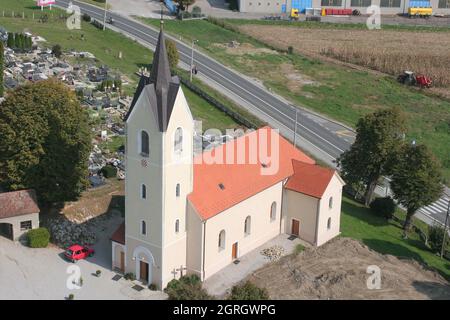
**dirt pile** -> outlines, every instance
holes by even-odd
[[[355,240],[347,238],[337,238],[318,248],[309,248],[299,254],[286,256],[277,261],[266,266],[253,273],[248,279],[257,285],[268,289],[271,299],[450,299],[450,285],[444,278],[434,271],[428,270],[418,263],[412,260],[405,260],[389,255],[381,255]],[[378,283],[376,279],[380,279],[379,289],[376,289]],[[376,277],[378,269],[380,277]]]

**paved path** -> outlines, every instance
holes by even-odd
[[[228,293],[232,286],[236,284],[246,277],[266,264],[270,262],[269,259],[261,254],[261,250],[274,246],[281,246],[284,250],[284,255],[292,253],[296,245],[300,243],[306,247],[311,246],[298,238],[292,240],[288,240],[289,235],[285,234],[281,234],[259,247],[253,250],[241,257],[239,257],[239,264],[232,263],[216,273],[204,281],[203,286],[210,294],[220,297],[222,297]]]

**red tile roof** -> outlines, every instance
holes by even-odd
[[[331,180],[336,171],[316,165],[309,164],[299,161],[293,160],[294,173],[288,180],[285,186],[285,188],[305,194],[320,199],[323,195]]]
[[[208,219],[273,185],[293,175],[292,158],[312,165],[316,162],[303,153],[269,127],[265,127],[230,141],[225,144],[203,153],[194,158],[194,183],[193,192],[187,196],[203,220]],[[244,150],[244,161],[237,162],[237,149]],[[207,163],[208,158],[223,159],[223,163]],[[263,170],[278,169],[272,174],[262,174]],[[269,161],[274,152],[272,163],[264,163]],[[263,161],[265,154],[269,156],[267,161]],[[235,159],[231,165],[227,158]],[[279,149],[277,150],[276,142],[278,142]]]
[[[10,192],[0,193],[0,219],[23,215],[28,214],[36,214],[40,212],[40,210],[37,203],[35,191],[33,190],[21,190]]]
[[[125,223],[122,223],[118,228],[113,234],[111,238],[112,241],[125,245]]]

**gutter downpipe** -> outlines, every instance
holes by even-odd
[[[205,248],[206,230],[206,221],[207,223],[206,219],[203,224],[203,241],[202,264],[202,281],[206,280],[205,279]]]

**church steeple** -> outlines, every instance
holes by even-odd
[[[148,99],[150,106],[154,113],[157,119],[160,131],[165,132],[167,128],[174,105],[177,94],[180,87],[180,79],[176,76],[172,77],[171,74],[169,61],[165,43],[165,38],[163,30],[163,21],[161,21],[161,27],[157,43],[153,57],[153,60],[150,75],[142,75],[136,91],[129,111],[125,119],[126,121],[131,113],[131,112],[141,95],[146,95]]]
[[[170,66],[166,49],[165,42],[165,38],[163,28],[163,21],[161,21],[161,26],[157,44],[156,47],[153,58],[152,68],[150,76],[151,81],[155,84],[156,89],[167,87],[170,82],[171,78]]]

